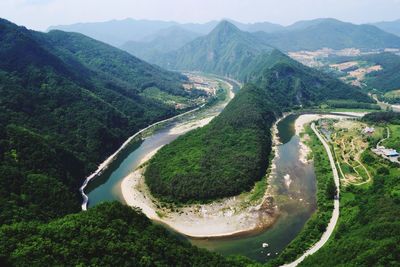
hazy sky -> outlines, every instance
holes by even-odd
[[[137,19],[148,19],[171,20],[182,22],[204,22],[215,19],[228,18],[244,22],[268,21],[286,25],[299,20],[323,17],[333,17],[341,20],[359,23],[400,19],[400,0],[0,0],[0,16],[16,23],[33,29],[44,30],[50,25],[69,24],[80,22],[104,21],[114,19],[122,19],[130,17]]]

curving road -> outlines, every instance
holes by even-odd
[[[82,210],[86,211],[87,209],[89,199],[85,192],[85,189],[90,181],[96,177],[109,166],[109,165],[116,157],[132,140],[145,131],[157,125],[174,120],[178,118],[197,111],[203,108],[207,104],[203,104],[198,107],[173,117],[156,122],[137,132],[126,140],[117,151],[116,151],[103,162],[102,162],[94,172],[87,177],[85,179],[82,185],[79,190],[83,199],[81,206]],[[232,82],[235,82],[238,86],[242,85],[238,82],[230,79],[221,78],[217,78],[218,80],[226,83],[229,87],[228,95],[228,99],[229,99],[227,103],[234,97],[233,88]]]
[[[121,146],[118,150],[109,157],[102,163],[98,166],[97,170],[85,178],[84,182],[80,188],[79,189],[83,199],[82,205],[81,206],[82,210],[87,211],[88,197],[84,191],[87,186],[89,182],[102,172],[102,171],[106,169],[110,163],[114,160],[118,153],[120,153],[133,139],[145,131],[153,127],[162,123],[168,122],[180,117],[194,112],[204,107],[206,105],[204,104],[196,108],[186,112],[167,119],[162,120],[152,124],[141,130],[137,132],[126,140]]]
[[[323,247],[329,239],[333,232],[337,223],[339,216],[339,195],[340,185],[338,172],[335,163],[332,153],[329,146],[321,135],[316,128],[314,123],[312,123],[311,127],[314,132],[317,136],[323,145],[328,155],[332,170],[335,184],[337,189],[337,198],[334,199],[334,208],[331,219],[328,225],[326,230],[323,234],[320,240],[316,243],[309,249],[300,257],[295,261],[288,264],[282,265],[282,267],[294,267],[301,263],[306,257],[313,254]]]

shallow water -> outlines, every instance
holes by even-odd
[[[286,140],[287,142],[277,147],[277,157],[273,160],[276,165],[276,170],[272,173],[273,177],[271,181],[277,192],[276,203],[278,204],[281,214],[276,223],[270,228],[261,233],[252,236],[246,237],[227,238],[222,240],[190,240],[193,244],[225,255],[240,254],[261,262],[264,262],[277,256],[276,253],[280,253],[300,231],[305,223],[316,209],[316,201],[315,196],[316,190],[314,169],[312,164],[303,164],[299,159],[299,144],[300,138],[294,135],[294,122],[297,116],[289,116],[280,122],[278,128],[280,132],[285,131],[284,140],[280,134],[282,144]],[[268,243],[268,247],[262,248],[262,243]],[[291,133],[290,139],[287,132]]]
[[[279,122],[278,128],[282,144],[277,147],[277,156],[273,159],[277,169],[273,172],[272,184],[278,193],[276,200],[280,210],[280,215],[276,223],[270,228],[260,233],[251,236],[227,238],[215,240],[188,240],[193,244],[225,255],[240,254],[261,262],[271,259],[284,249],[297,234],[314,211],[316,206],[315,199],[315,176],[312,164],[303,164],[299,159],[299,137],[294,134],[294,122],[297,116],[290,116]],[[179,135],[171,135],[169,131],[175,124],[170,124],[152,134],[144,140],[138,142],[122,152],[120,157],[100,176],[90,183],[87,189],[89,200],[89,208],[101,202],[116,200],[124,202],[121,192],[120,184],[124,177],[137,167],[142,158],[150,151],[160,146],[171,142],[176,139]],[[263,248],[261,243],[268,243],[269,247]]]

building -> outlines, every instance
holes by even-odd
[[[386,149],[382,149],[382,152],[385,156],[390,157],[398,157],[400,154],[394,149],[388,149],[384,148]]]
[[[373,134],[375,130],[373,127],[365,127],[362,132],[365,134]]]

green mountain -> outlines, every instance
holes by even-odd
[[[118,147],[133,133],[151,123],[177,113],[173,107],[143,95],[146,88],[154,88],[167,94],[191,97],[181,86],[182,77],[178,74],[166,71],[146,63],[124,52],[79,34],[73,34],[56,31],[47,34],[31,31],[0,19],[0,181],[0,224],[24,220],[47,220],[79,209],[79,201],[78,190],[83,178]]]
[[[255,182],[261,179],[265,173],[271,148],[271,139],[269,131],[275,119],[276,114],[301,107],[312,107],[333,99],[371,103],[372,101],[367,95],[356,88],[348,85],[339,80],[321,72],[307,67],[294,60],[277,50],[272,51],[249,57],[250,62],[240,72],[239,77],[248,82],[228,105],[221,114],[204,127],[187,133],[163,148],[152,158],[145,172],[146,182],[154,195],[166,201],[186,203],[190,202],[207,201],[224,197],[237,195],[252,188]],[[237,36],[242,36],[239,30],[228,24],[214,32],[223,36],[212,35],[212,40],[222,40],[226,43],[230,43],[229,37],[236,41]],[[234,30],[234,35],[225,29]]]
[[[392,90],[396,90],[400,88],[400,75],[398,71],[400,67],[400,56],[393,53],[384,52],[382,53],[377,53],[359,56],[350,57],[346,56],[336,56],[329,59],[329,64],[343,63],[347,62],[354,61],[358,62],[360,66],[373,66],[378,65],[383,69],[371,72],[366,74],[363,82],[366,88],[370,90],[374,90],[376,92],[385,93]]]
[[[284,51],[313,50],[321,49],[325,47],[334,49],[357,48],[365,50],[391,48],[400,48],[400,37],[394,35],[381,30],[375,26],[369,25],[357,25],[340,21],[333,19],[320,19],[312,21],[303,21],[288,27],[287,30],[269,34],[261,32],[256,33],[256,36],[272,46]]]
[[[159,59],[158,63],[163,66],[173,69],[179,69],[200,71],[236,77],[256,56],[264,52],[269,52],[273,50],[270,46],[266,45],[258,40],[248,32],[243,32],[231,23],[227,21],[221,21],[213,31],[204,37],[200,37],[174,52],[170,53]]]
[[[50,26],[48,30],[60,30],[70,32],[78,32],[93,38],[117,47],[121,47],[128,42],[149,42],[149,37],[157,35],[163,32],[169,32],[169,28],[174,27],[178,27],[186,31],[198,34],[199,36],[209,34],[217,25],[221,21],[211,21],[204,23],[181,23],[169,21],[147,20],[137,20],[128,18],[123,20],[114,20],[102,22],[84,23],[80,23],[69,25]],[[252,32],[260,31],[271,32],[275,32],[284,28],[283,26],[276,24],[267,22],[251,23],[247,24],[230,20],[235,25],[242,30]]]
[[[399,71],[400,67],[400,56],[396,55],[392,53],[382,53],[378,54],[363,56],[356,58],[359,60],[368,62],[372,64],[379,65],[382,67],[382,71],[372,72],[367,74],[365,82],[369,88],[377,90],[381,92],[385,92],[398,89],[400,88],[400,75]]]
[[[373,23],[371,24],[387,32],[400,36],[400,19],[398,20],[392,21],[388,21]]]
[[[198,38],[176,51],[165,56],[163,60],[171,60],[165,65],[171,68],[195,70],[214,73],[233,77],[244,82],[252,82],[258,85],[274,83],[270,96],[281,104],[281,108],[291,107],[295,105],[302,105],[309,106],[330,99],[353,99],[363,102],[370,102],[369,98],[357,89],[345,84],[334,78],[321,72],[307,67],[295,61],[279,51],[265,44],[251,34],[240,30],[230,22],[224,21],[219,24],[211,33],[206,36]]]
[[[258,57],[254,64],[251,81],[266,90],[270,97],[279,108],[283,109],[290,109],[297,106],[307,107],[314,106],[332,99],[349,100],[360,102],[369,103],[373,102],[367,95],[355,87],[348,85],[337,79],[316,69],[307,67],[298,62],[293,60],[276,49],[269,55],[264,57]]]
[[[161,30],[153,35],[146,37],[146,39],[142,41],[129,41],[122,45],[120,48],[128,52],[133,55],[150,62],[154,62],[162,54],[167,53],[178,49],[182,47],[186,44],[200,36],[200,34],[186,30],[178,26],[173,26],[166,29]]]
[[[113,151],[132,133],[154,121],[176,114],[176,110],[161,102],[142,96],[141,92],[149,88],[156,88],[166,94],[192,97],[181,88],[181,76],[148,64],[124,52],[79,34],[75,34],[53,31],[47,34],[30,31],[23,27],[19,27],[5,20],[0,20],[0,266],[102,265],[147,266],[154,264],[161,266],[203,266],[209,264],[216,266],[240,266],[249,260],[237,262],[195,247],[171,234],[161,227],[153,224],[139,211],[117,203],[107,203],[85,212],[79,212],[81,199],[78,193],[78,188],[87,174],[95,168],[97,164]]]

